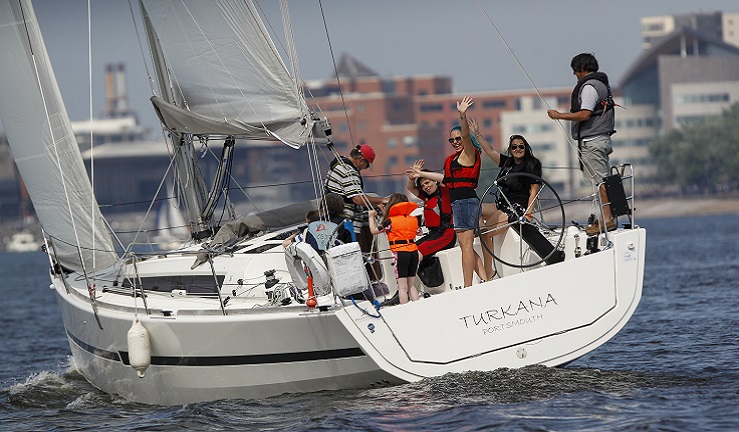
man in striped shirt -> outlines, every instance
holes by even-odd
[[[368,196],[364,194],[361,170],[370,168],[375,158],[375,153],[372,147],[366,144],[362,144],[351,150],[349,157],[339,156],[332,161],[325,182],[325,189],[327,193],[332,192],[341,195],[344,199],[344,207],[345,215],[352,220],[362,250],[368,252],[371,246],[372,236],[369,231],[366,210],[369,210],[368,206],[378,207],[383,211],[383,205],[387,202],[387,198]]]

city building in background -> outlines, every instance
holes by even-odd
[[[712,12],[708,13],[699,13],[676,15],[642,17],[640,21],[642,29],[642,46],[645,51],[651,49],[657,41],[677,31],[684,29],[690,29],[712,39],[717,39],[729,44],[739,47],[739,12]]]
[[[549,120],[546,109],[569,110],[571,86],[555,88],[494,91],[456,94],[452,77],[427,75],[383,77],[347,53],[342,55],[333,78],[306,83],[306,99],[316,111],[328,117],[332,125],[332,140],[339,153],[348,154],[351,146],[370,144],[378,154],[372,171],[363,171],[366,191],[384,195],[405,190],[405,169],[417,159],[425,159],[428,169],[441,170],[444,157],[452,152],[447,140],[451,128],[460,124],[455,103],[464,96],[471,96],[475,102],[467,114],[476,118],[485,137],[497,150],[504,149],[511,134],[524,134],[544,166],[543,176],[565,198],[579,197],[590,188],[583,182],[578,167],[576,144],[569,137],[569,123]],[[739,13],[718,12],[642,18],[644,49],[617,83],[610,83],[618,104],[611,164],[634,163],[641,181],[646,182],[655,169],[649,157],[649,145],[662,134],[722,112],[739,101]],[[127,101],[125,67],[121,63],[105,66],[105,111],[94,119],[71,122],[90,173],[94,164],[96,194],[106,216],[147,210],[156,191],[161,187],[159,199],[170,199],[165,177],[169,167],[169,151],[158,133],[142,127]],[[296,150],[278,143],[239,142],[234,150],[230,199],[239,215],[258,209],[264,210],[315,196],[306,150]],[[25,220],[33,213],[16,170],[5,137],[0,134],[0,223]],[[220,154],[219,142],[202,146],[204,179],[208,182],[214,176]],[[481,185],[488,186],[499,170],[485,157]],[[325,174],[332,155],[323,149],[319,174]]]

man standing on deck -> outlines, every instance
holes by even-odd
[[[340,156],[334,159],[330,164],[325,183],[325,191],[340,194],[344,199],[344,211],[346,216],[352,220],[357,239],[363,252],[370,252],[373,237],[370,231],[366,212],[369,206],[379,207],[382,211],[382,206],[387,202],[387,198],[367,196],[364,192],[361,170],[370,168],[375,158],[375,153],[372,147],[366,144],[362,144],[352,149],[348,157]]]
[[[615,131],[614,104],[607,75],[599,71],[599,66],[594,54],[582,53],[575,56],[571,62],[571,68],[578,81],[572,92],[570,113],[564,113],[554,110],[547,110],[549,118],[557,120],[567,120],[572,122],[571,130],[572,138],[578,142],[578,156],[585,180],[594,184],[600,183],[609,173],[609,154],[613,152],[611,136]],[[605,227],[610,231],[616,228],[616,224],[611,213],[610,206],[604,206],[603,215],[606,221]],[[603,230],[603,223],[599,213],[597,221],[585,228],[588,235],[596,235]],[[608,202],[605,186],[601,185],[599,191],[602,203]]]

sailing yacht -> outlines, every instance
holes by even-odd
[[[0,0],[0,92],[14,104],[0,104],[0,114],[16,161],[43,228],[52,287],[56,293],[75,368],[98,389],[140,403],[166,405],[235,398],[261,398],[284,393],[398,384],[447,373],[532,365],[563,366],[607,342],[629,321],[642,295],[646,233],[633,221],[633,198],[626,196],[629,225],[588,239],[579,226],[532,225],[562,258],[538,255],[514,228],[494,252],[503,261],[497,278],[462,289],[459,248],[438,253],[444,284],[422,288],[431,296],[407,305],[381,306],[396,289],[387,237],[378,237],[376,259],[381,270],[375,283],[366,272],[365,257],[355,243],[337,245],[320,254],[304,243],[282,244],[301,227],[306,211],[317,208],[322,194],[309,201],[248,216],[217,226],[214,213],[228,175],[228,160],[240,139],[278,141],[295,148],[309,148],[307,162],[316,165],[315,148],[331,148],[328,124],[307,106],[295,61],[285,65],[252,1],[139,1],[139,6],[159,90],[150,98],[172,152],[191,237],[181,248],[143,255],[118,242],[99,210],[68,119],[30,0]],[[204,144],[221,147],[221,165],[210,193],[200,173],[195,148]],[[634,177],[624,170],[618,181]],[[389,294],[375,287],[385,284]]]

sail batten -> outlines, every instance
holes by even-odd
[[[118,260],[113,244],[95,200],[85,167],[64,106],[35,16],[29,0],[16,1],[0,0],[0,42],[4,48],[0,50],[0,116],[17,166],[33,204],[35,212],[42,226],[54,243],[55,256],[58,263],[70,269],[93,271],[111,266]]]
[[[252,139],[269,139],[274,136],[294,147],[302,146],[311,136],[314,120],[310,118],[306,103],[289,73],[251,1],[220,1],[215,3],[184,0],[173,2],[142,0],[140,4],[144,13],[144,21],[160,83],[162,98],[151,98],[161,120],[170,131],[195,134],[224,133]]]

